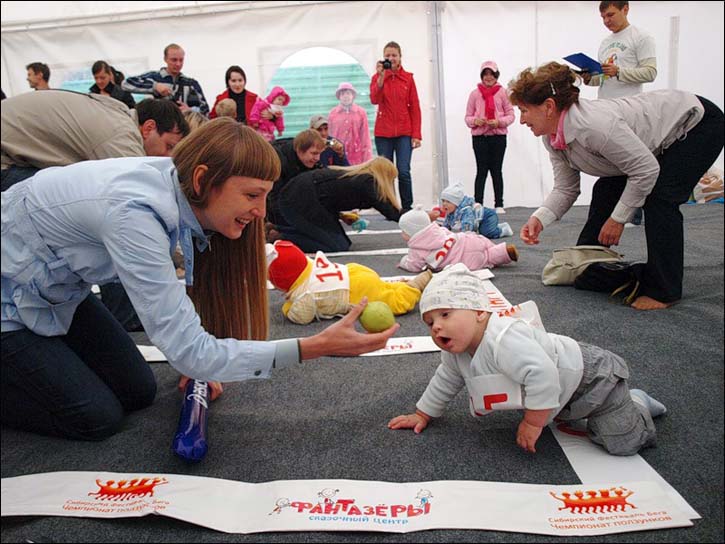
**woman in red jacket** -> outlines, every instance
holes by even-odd
[[[384,48],[384,61],[378,61],[370,86],[370,102],[378,106],[374,132],[377,153],[393,161],[394,153],[398,174],[399,189],[403,213],[411,209],[413,203],[412,182],[410,171],[410,162],[413,149],[421,146],[421,114],[418,96],[413,74],[404,70],[401,64],[401,49],[398,43],[390,41]]]
[[[244,71],[240,66],[233,65],[228,68],[226,72],[225,79],[227,89],[222,93],[218,95],[209,116],[211,120],[217,117],[216,110],[217,104],[222,100],[229,98],[234,100],[237,105],[237,113],[236,120],[244,124],[248,124],[249,115],[254,104],[257,98],[256,94],[245,89],[247,79]]]

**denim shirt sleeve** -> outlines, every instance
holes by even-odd
[[[121,205],[109,211],[102,235],[103,241],[113,261],[118,275],[150,339],[164,354],[173,367],[190,378],[214,381],[240,381],[257,378],[268,378],[272,368],[282,368],[300,360],[296,340],[286,340],[276,343],[261,341],[243,341],[232,339],[218,339],[204,330],[192,302],[185,292],[185,287],[178,282],[170,255],[170,237],[161,219],[149,206],[131,202]]]

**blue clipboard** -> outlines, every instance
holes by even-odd
[[[582,53],[577,53],[562,58],[567,61],[576,66],[582,71],[586,71],[592,74],[601,74],[602,72],[601,63]]]

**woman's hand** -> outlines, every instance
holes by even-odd
[[[218,382],[206,382],[210,388],[210,399],[213,401],[221,395],[223,391],[223,387],[222,383]],[[178,387],[180,391],[184,392],[190,378],[182,375]]]
[[[497,128],[499,125],[499,121],[495,119],[488,119],[490,120],[486,120],[486,124],[490,127],[493,128]]]
[[[382,88],[384,82],[385,74],[385,69],[384,69],[382,61],[378,61],[376,65],[376,71],[378,75],[377,82],[378,88]]]
[[[389,421],[388,428],[393,430],[400,429],[412,429],[417,434],[423,431],[427,426],[431,418],[418,410],[416,413],[398,416]]]
[[[598,239],[601,244],[608,247],[612,245],[618,245],[625,225],[615,221],[610,217],[605,223],[600,231]]]
[[[411,141],[412,148],[415,149],[421,147],[421,140],[416,138],[412,138]]]
[[[476,118],[474,120],[474,125],[478,127],[483,126],[485,123],[484,119]]]
[[[534,245],[539,243],[539,235],[543,230],[543,226],[540,220],[533,215],[521,229],[520,233],[520,237],[527,245]]]
[[[310,337],[300,339],[301,359],[305,360],[325,356],[354,356],[384,348],[389,338],[393,336],[401,326],[397,323],[381,333],[360,333],[355,328],[355,323],[367,304],[367,298],[363,298],[361,302],[351,308],[347,315],[318,334]]]

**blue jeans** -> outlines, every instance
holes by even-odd
[[[0,403],[2,424],[30,432],[79,440],[102,440],[116,433],[119,429],[125,412],[142,409],[152,404],[156,393],[156,382],[150,368],[131,338],[117,321],[94,295],[90,295],[78,306],[68,333],[64,336],[46,337],[38,335],[27,329],[1,333],[1,395]]]
[[[494,209],[484,207],[482,217],[478,226],[478,232],[487,238],[492,239],[496,239],[500,237],[501,233],[501,229],[499,226],[499,222],[498,215]]]
[[[119,321],[126,331],[133,332],[143,331],[144,330],[139,318],[123,286],[119,283],[114,282],[100,286],[101,300],[115,318]]]
[[[403,212],[410,210],[413,204],[412,181],[410,170],[410,165],[412,153],[412,140],[410,136],[401,136],[394,138],[376,137],[375,142],[378,155],[383,156],[392,161],[395,153],[395,163],[398,170],[398,179],[401,202]]]

